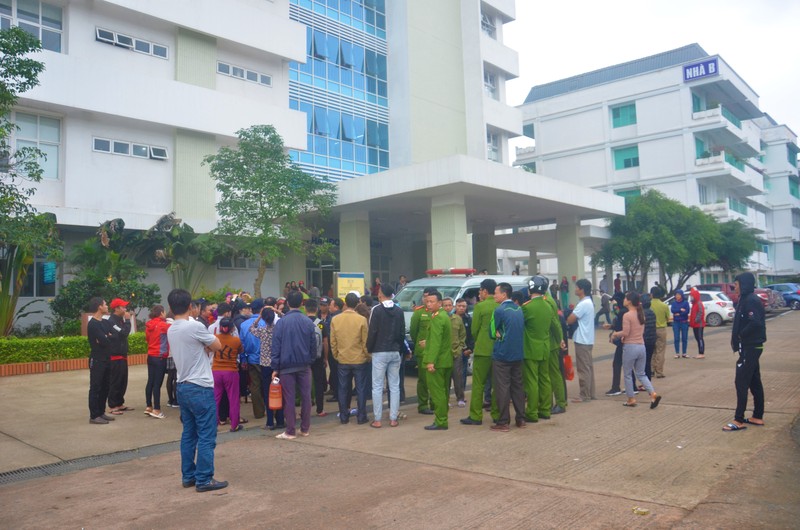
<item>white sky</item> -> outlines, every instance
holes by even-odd
[[[507,85],[507,102],[513,105],[521,104],[533,86],[662,52],[696,42],[711,55],[719,54],[759,96],[759,108],[800,135],[800,65],[797,54],[800,31],[800,3],[796,0],[562,0],[516,0],[516,21],[504,26],[504,43],[519,53],[520,77]]]

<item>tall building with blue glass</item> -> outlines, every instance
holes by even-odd
[[[290,150],[291,157],[306,172],[335,181],[386,170],[390,167],[389,142],[389,105],[387,75],[386,0],[290,0],[290,18],[306,26],[306,63],[289,62],[289,80],[290,108],[306,113],[307,151]]]

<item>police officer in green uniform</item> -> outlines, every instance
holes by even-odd
[[[417,359],[418,376],[417,385],[418,411],[422,414],[433,414],[427,382],[427,372],[422,361],[425,348],[420,343],[424,344],[428,336],[431,320],[430,314],[426,308],[426,299],[430,292],[434,290],[433,288],[426,288],[423,292],[422,304],[414,308],[410,324],[410,334],[414,347],[414,353]]]
[[[428,336],[424,343],[424,353],[422,362],[426,372],[428,388],[435,416],[434,423],[425,427],[426,430],[448,430],[449,401],[448,397],[449,385],[453,363],[451,339],[451,321],[446,312],[441,309],[442,301],[442,296],[440,292],[433,290],[426,298],[426,307],[430,316],[430,326]]]
[[[475,339],[475,345],[473,353],[473,374],[469,416],[460,420],[461,424],[472,425],[481,425],[483,414],[483,401],[484,387],[492,375],[492,355],[494,340],[491,336],[489,330],[494,311],[498,304],[494,300],[494,293],[497,285],[495,280],[488,278],[481,281],[479,295],[481,301],[475,305],[473,312],[472,332]],[[499,415],[495,398],[493,393],[491,414],[493,419],[497,419]]]
[[[550,416],[552,394],[549,363],[551,345],[550,341],[551,329],[554,314],[550,305],[543,297],[548,288],[548,281],[545,277],[538,275],[531,278],[529,285],[530,299],[522,305],[525,324],[523,375],[524,387],[527,398],[525,418],[529,422],[537,422],[540,415],[546,418]]]
[[[562,413],[566,411],[566,390],[561,370],[560,359],[561,351],[566,349],[566,345],[558,315],[558,308],[555,301],[552,297],[545,295],[544,298],[552,308],[556,325],[554,329],[551,326],[550,341],[550,355],[548,359],[550,380],[552,390],[552,394],[555,398],[556,405],[545,415],[540,412],[540,419],[549,419],[551,413]],[[551,394],[548,394],[548,401],[552,404]]]

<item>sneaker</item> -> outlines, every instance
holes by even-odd
[[[288,432],[284,432],[275,436],[278,439],[287,440],[291,440],[296,439],[296,435],[292,435],[287,433]]]
[[[466,417],[468,418],[462,418],[460,421],[461,424],[468,425],[482,425],[482,420],[475,420],[470,417]]]
[[[180,408],[180,405],[176,403],[170,403],[169,402],[168,407],[173,408]]]
[[[434,413],[434,411],[428,408],[427,408],[417,411],[421,414],[426,415],[433,415]]]
[[[115,421],[115,418],[112,417],[105,414],[104,413],[101,417],[107,421],[107,422],[114,421]]]
[[[465,401],[461,400],[459,402],[458,400],[457,406],[460,408],[464,408],[466,405]]]
[[[559,414],[564,413],[567,411],[562,407],[557,405],[551,408],[551,414]]]
[[[351,414],[349,415],[356,415],[358,411],[358,409],[356,408],[351,408],[349,413]]]
[[[617,390],[611,389],[604,394],[607,396],[617,396],[622,394],[623,393],[621,390]]]
[[[194,487],[196,484],[195,480],[193,479],[187,482],[182,482],[182,484],[183,488],[187,488]]]
[[[196,485],[195,488],[197,492],[203,492],[217,490],[225,488],[229,485],[227,481],[218,481],[212,478],[208,483],[200,485]]]
[[[507,424],[495,424],[490,427],[491,432],[492,431],[499,432],[509,432],[510,430],[509,425]]]
[[[110,422],[101,416],[98,416],[98,417],[90,419],[89,423],[92,424],[107,424]]]
[[[434,424],[432,424],[424,427],[425,430],[433,431],[444,430],[448,430],[448,426],[442,426]]]
[[[236,432],[241,431],[244,429],[243,425],[240,424],[235,428],[230,429],[230,432]]]

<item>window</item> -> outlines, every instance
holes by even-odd
[[[800,243],[796,242],[793,242],[793,256],[795,261],[800,261]]]
[[[523,127],[523,135],[529,138],[534,139],[535,139],[534,126],[533,122],[528,124],[524,124]]]
[[[797,154],[787,143],[787,150],[788,154],[787,158],[789,163],[792,167],[797,167]]]
[[[611,109],[612,117],[612,124],[613,128],[617,128],[632,125],[637,123],[635,102],[621,106],[615,107]]]
[[[706,152],[705,142],[701,139],[695,136],[696,157],[698,159],[707,157],[709,153]]]
[[[700,97],[696,94],[692,92],[692,102],[693,112],[701,112],[703,109],[702,101]]]
[[[613,150],[615,169],[620,170],[639,166],[639,159],[638,146],[630,146],[632,147],[619,148]]]
[[[218,61],[217,66],[217,73],[270,87],[272,86],[272,76],[239,66],[232,65],[224,62]]]
[[[53,262],[40,261],[37,257],[33,264],[27,266],[27,275],[21,289],[20,294],[21,297],[50,297],[55,296],[56,292],[57,268],[57,264]]]
[[[798,210],[792,210],[792,226],[796,228],[800,228],[800,211]]]
[[[60,53],[62,49],[63,15],[62,8],[35,0],[0,0],[0,17],[2,21],[2,29],[8,29],[14,24],[41,41],[43,49]]]
[[[168,49],[166,46],[125,34],[102,28],[97,27],[95,31],[95,37],[96,41],[122,48],[135,52],[164,59],[168,59]]]
[[[748,208],[746,204],[742,202],[738,199],[734,197],[729,197],[729,208],[734,211],[747,216]]]
[[[93,137],[93,151],[123,156],[133,156],[131,157],[159,160],[168,160],[167,149],[162,147],[130,142],[121,140],[114,140],[97,137]]]
[[[500,158],[499,135],[491,132],[487,130],[487,158],[492,161],[499,162],[501,161]]]
[[[789,191],[792,196],[796,198],[800,198],[800,186],[797,181],[791,178],[789,178]]]
[[[488,15],[484,12],[481,12],[481,28],[484,33],[492,39],[496,39],[496,27],[493,18]]]
[[[698,184],[699,201],[701,205],[705,205],[710,203],[708,196],[708,187],[702,184]]]
[[[44,158],[40,159],[39,163],[42,170],[42,177],[48,179],[57,179],[59,174],[60,126],[59,119],[17,112],[16,117],[16,125],[18,129],[16,133],[16,148],[21,149],[26,147],[37,148],[44,154]]]
[[[486,95],[495,100],[499,99],[497,88],[497,84],[496,75],[493,73],[488,71],[484,71],[484,91]]]
[[[249,257],[249,258],[241,254],[221,257],[217,264],[218,269],[258,269],[261,261],[257,258]],[[275,267],[271,264],[267,265],[267,269],[272,269]]]
[[[631,198],[640,197],[641,195],[641,189],[637,188],[638,189],[622,190],[615,191],[615,194],[622,197],[626,199],[626,200]]]

